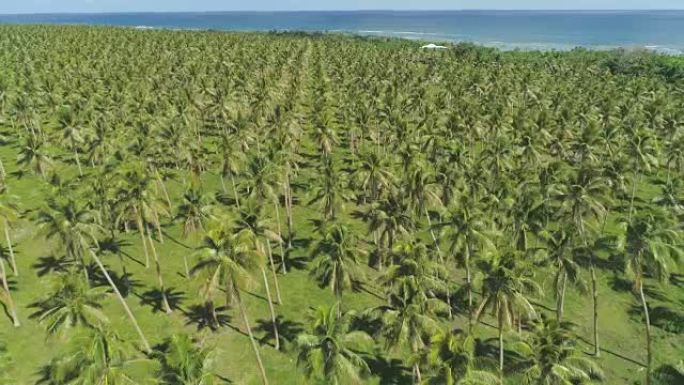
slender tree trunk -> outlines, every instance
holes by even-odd
[[[643,287],[643,283],[641,278],[639,278],[639,285],[638,283],[639,293],[644,313],[646,330],[647,356],[647,366],[646,381],[646,385],[651,385],[652,367],[652,353],[651,334],[650,315],[646,298],[644,292]]]
[[[167,314],[171,314],[172,310],[168,301],[163,280],[160,262],[157,252],[150,234],[149,228],[147,232],[147,237],[149,241],[155,263],[155,267],[156,273],[158,280],[159,287],[162,303],[164,309]]]
[[[137,332],[141,340],[144,349],[147,354],[151,353],[151,348],[136,319],[116,285],[114,283],[104,266],[100,260],[97,256],[96,253],[90,250],[92,258],[96,263],[102,272],[108,282],[114,291],[116,295],[123,307],[130,320]]]
[[[278,303],[282,305],[282,299],[280,291],[279,286],[276,270],[272,255],[272,251],[270,243],[270,240],[267,239],[266,241],[269,260],[272,273],[274,281],[274,285],[276,290],[276,296]]]
[[[472,310],[473,312],[473,306],[472,279],[470,265],[470,251],[468,246],[466,246],[465,260],[464,262],[466,273],[466,279],[468,302],[468,322],[469,334],[472,330],[473,318]]]
[[[432,223],[428,210],[426,206],[424,206],[424,214],[427,220],[428,225],[431,236],[437,250],[439,258],[441,263],[444,264],[444,260],[441,248],[438,241],[436,236],[432,227]]]
[[[145,238],[145,227],[143,223],[142,217],[136,206],[135,210],[138,229],[139,234],[140,232],[141,242],[143,247],[145,258],[145,269],[149,268],[149,253]]]
[[[416,363],[413,365],[414,379],[414,384],[418,385],[422,383],[422,377],[419,365],[420,364]]]
[[[155,167],[154,171],[157,182],[161,189],[169,209],[171,209],[172,205],[168,191],[157,169]]]
[[[628,216],[628,222],[631,221],[632,216],[633,212],[634,204],[636,193],[637,187],[640,182],[641,177],[640,166],[640,162],[637,162],[637,167],[635,173],[635,179],[633,183],[632,192],[630,202],[630,206]]]
[[[14,276],[18,276],[19,272],[16,264],[16,260],[9,231],[9,223],[6,218],[3,218],[4,233],[7,244],[8,249],[10,256],[10,264],[13,271]]]
[[[82,178],[83,174],[83,173],[79,158],[78,153],[74,148],[74,158],[76,162],[79,173],[79,174]]]
[[[276,215],[277,227],[278,234],[279,238],[278,242],[281,254],[282,266],[282,271],[285,275],[287,273],[286,260],[285,252],[283,247],[282,234],[281,222],[280,213],[280,204],[277,198],[274,203]]]
[[[292,191],[291,184],[290,180],[289,171],[286,177],[286,203],[288,232],[288,250],[292,250],[292,243],[294,224],[293,226]]]
[[[241,300],[239,290],[237,290],[236,293],[237,300],[241,315],[244,323],[253,348],[262,379],[263,385],[269,385],[268,381],[263,363],[250,325],[244,305]]]
[[[158,235],[160,243],[164,244],[164,239],[163,234],[161,228],[160,220],[158,214],[156,210],[152,210],[153,215],[154,217],[155,225]]]
[[[226,194],[227,194],[227,188],[225,182],[224,176],[222,172],[218,175],[220,175],[220,180],[222,188],[223,193]]]
[[[564,310],[564,306],[565,296],[567,285],[567,273],[563,272],[561,279],[561,285],[558,292],[556,313],[558,322],[562,321]]]
[[[499,350],[499,369],[501,382],[503,383],[504,361],[504,350],[503,327],[503,309],[499,308],[498,313],[498,328]]]
[[[4,182],[6,177],[6,172],[4,166],[4,165],[1,159],[0,160],[0,180]]]
[[[183,255],[183,259],[185,274],[186,278],[190,278],[190,271],[188,263],[186,254],[184,252]]]
[[[594,350],[594,354],[596,357],[600,357],[600,349],[598,327],[598,296],[597,279],[592,255],[592,257],[590,268],[592,285],[593,311],[593,318]]]
[[[277,324],[277,318],[273,304],[271,293],[265,268],[262,267],[261,270],[266,291],[269,308],[271,317],[275,341],[275,349],[280,351],[280,347],[279,334]]]
[[[12,297],[7,279],[7,273],[5,267],[4,262],[0,257],[0,273],[2,276],[2,285],[6,295],[6,299],[7,303],[14,327],[17,327],[21,326],[17,313],[15,304]]]
[[[240,210],[241,210],[240,202],[239,199],[236,186],[235,179],[233,173],[231,173],[231,180],[232,188],[237,209]]]

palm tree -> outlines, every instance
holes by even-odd
[[[460,198],[458,207],[452,207],[444,217],[444,221],[437,225],[442,228],[449,245],[450,252],[456,261],[465,268],[466,278],[466,287],[468,299],[469,330],[472,329],[473,309],[473,283],[471,266],[472,260],[478,254],[483,255],[494,248],[493,238],[495,234],[487,225],[484,219],[485,215],[481,207],[465,195]]]
[[[529,359],[529,366],[524,373],[524,383],[529,385],[590,384],[595,380],[600,380],[604,377],[601,369],[579,349],[576,342],[577,338],[572,331],[572,324],[551,319],[542,314],[541,319],[535,323],[531,340],[526,348]]]
[[[523,260],[519,252],[508,252],[500,255],[496,255],[483,264],[482,272],[484,276],[482,284],[482,299],[475,313],[475,319],[479,320],[484,314],[487,309],[491,309],[493,315],[497,320],[499,344],[499,371],[503,381],[504,359],[504,341],[503,334],[505,328],[512,325],[515,319],[536,319],[536,312],[527,297],[528,294],[539,294],[543,291],[532,278],[530,269],[520,265]]]
[[[38,212],[36,222],[47,239],[56,239],[58,248],[64,251],[68,259],[78,263],[88,282],[88,272],[86,260],[90,246],[97,243],[97,237],[102,231],[101,227],[96,223],[96,217],[88,205],[82,204],[71,198],[62,199],[49,197],[46,208]]]
[[[634,215],[629,214],[625,223],[626,228],[625,233],[626,268],[628,273],[634,277],[634,289],[638,292],[643,310],[646,329],[647,373],[646,384],[650,385],[652,380],[652,356],[650,316],[646,297],[644,291],[644,283],[645,275],[648,274],[666,283],[669,276],[669,267],[673,258],[678,259],[684,252],[679,244],[680,240],[679,229],[673,226],[669,217],[657,211],[641,212]]]
[[[255,271],[261,269],[264,263],[264,254],[259,251],[254,234],[246,230],[234,232],[223,222],[212,223],[207,229],[203,246],[200,251],[201,260],[192,268],[191,273],[201,274],[204,282],[204,292],[213,293],[223,290],[227,304],[237,304],[252,345],[264,385],[269,385],[256,341],[253,335],[246,309],[241,298],[241,293],[245,286],[251,282]]]
[[[38,139],[33,135],[29,135],[24,138],[25,143],[23,143],[19,151],[19,156],[16,163],[24,168],[29,167],[33,169],[34,173],[45,179],[46,175],[52,164],[52,159],[44,148],[44,143]]]
[[[161,383],[167,385],[212,385],[216,383],[217,377],[212,371],[214,364],[215,357],[214,350],[195,341],[188,334],[177,334],[170,337],[161,345],[160,349],[154,352],[153,356],[160,362],[161,366],[157,375]]]
[[[88,334],[77,339],[70,350],[52,360],[47,366],[45,376],[39,383],[47,385],[119,385],[136,383],[129,374],[135,361],[129,349],[121,338],[112,332],[100,329],[93,329]]]
[[[340,208],[342,201],[346,199],[344,195],[345,184],[342,179],[341,174],[335,167],[331,158],[323,158],[320,174],[321,174],[322,182],[316,184],[311,192],[313,196],[309,202],[309,205],[318,203],[322,210],[324,219],[331,222],[337,218],[337,214]]]
[[[333,224],[322,231],[322,239],[315,244],[312,252],[313,260],[310,273],[322,288],[326,287],[331,289],[336,298],[338,309],[342,312],[342,295],[344,291],[350,289],[357,290],[363,275],[358,267],[360,258],[365,252],[359,248],[358,241],[352,232],[345,225]]]
[[[586,290],[586,284],[581,276],[580,266],[575,259],[576,255],[572,247],[572,239],[571,234],[574,230],[567,231],[564,229],[560,229],[545,237],[546,251],[544,260],[545,264],[552,266],[555,271],[553,278],[554,294],[556,298],[556,318],[561,323],[563,316],[566,290],[568,282],[574,285],[581,291]]]
[[[178,207],[176,218],[183,221],[183,237],[187,237],[201,230],[204,231],[204,223],[209,219],[211,207],[211,196],[203,194],[198,189],[190,187],[186,191],[183,196],[183,201]],[[183,259],[186,277],[190,276],[186,253],[183,253]]]
[[[573,225],[577,230],[582,246],[588,247],[587,237],[590,229],[588,225],[592,219],[603,218],[605,224],[607,214],[604,202],[606,202],[605,193],[606,182],[598,173],[590,169],[582,168],[575,173],[574,178],[566,184],[558,187],[554,197],[559,203],[558,217]],[[600,351],[598,328],[598,287],[595,266],[594,253],[591,253],[589,266],[591,277],[592,287],[593,315],[594,354],[599,357]]]
[[[351,325],[354,313],[340,313],[339,303],[329,306],[324,306],[317,309],[312,319],[312,326],[310,332],[300,334],[295,341],[295,346],[298,353],[297,358],[297,365],[303,368],[307,377],[319,383],[324,383],[333,385],[352,384],[362,384],[364,380],[370,373],[370,369],[360,354],[360,350],[368,347],[373,344],[372,338],[364,332],[352,330]]]
[[[429,298],[418,288],[412,285],[404,285],[388,293],[388,304],[369,309],[366,314],[380,321],[382,327],[377,331],[385,340],[387,349],[397,349],[401,348],[408,349],[412,357],[417,358],[420,352],[427,344],[429,335],[436,333],[439,328],[436,318],[437,313],[442,311],[446,313],[445,304],[437,298]],[[415,384],[421,384],[422,378],[419,361],[414,359],[412,370]]]
[[[37,318],[41,323],[45,323],[48,334],[55,334],[61,331],[65,332],[75,327],[82,327],[94,329],[103,326],[108,323],[108,319],[101,309],[101,303],[106,295],[106,290],[102,288],[92,288],[72,274],[66,274],[60,275],[54,289],[40,301],[33,305],[39,309],[31,316]]]
[[[483,359],[476,356],[476,341],[474,337],[465,333],[443,330],[431,338],[429,349],[424,353],[430,368],[433,373],[426,382],[431,385],[443,384],[448,385],[487,385],[500,383],[499,378],[486,370],[487,366]]]

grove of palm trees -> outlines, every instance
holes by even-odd
[[[463,384],[684,384],[684,59],[629,51],[506,52],[459,43],[441,51],[420,50],[418,42],[327,34],[206,32],[71,26],[0,26],[0,377],[2,385],[237,384]]]

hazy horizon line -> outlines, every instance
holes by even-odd
[[[328,9],[323,9],[319,10],[313,9],[289,10],[284,9],[270,10],[209,10],[187,11],[173,10],[151,11],[79,11],[57,12],[16,12],[6,13],[0,12],[0,16],[61,15],[105,15],[128,14],[207,14],[230,13],[299,13],[312,12],[310,13],[341,12],[357,13],[364,12],[594,12],[598,13],[603,12],[655,12],[684,11],[684,8],[647,8],[641,9],[637,8],[631,9],[535,9],[508,9],[502,8],[498,9],[492,8],[467,8],[463,9]]]

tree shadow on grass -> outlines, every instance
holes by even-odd
[[[304,331],[303,326],[300,322],[287,320],[280,315],[276,319],[276,325],[278,329],[280,343],[281,347],[288,347],[291,342],[301,333]],[[272,321],[269,319],[265,319],[261,320],[258,320],[254,331],[263,332],[264,336],[259,339],[260,343],[264,344],[272,342],[275,343],[275,338]]]
[[[209,329],[214,333],[222,327],[230,327],[231,317],[227,312],[228,308],[227,306],[215,306],[212,313],[212,305],[208,302],[190,306],[190,308],[182,311],[187,320],[185,324],[188,325],[196,325],[197,330]]]
[[[64,256],[58,258],[54,256],[45,256],[38,258],[38,262],[31,265],[31,268],[35,270],[38,277],[42,277],[49,274],[53,273],[62,272],[66,272],[73,263],[74,262],[70,261]]]
[[[149,290],[138,296],[140,300],[141,305],[146,306],[151,306],[154,313],[165,311],[163,304],[163,298],[162,293],[159,289],[155,289]],[[176,290],[173,288],[166,288],[164,292],[166,296],[168,303],[172,310],[179,310],[181,304],[186,297],[184,292]]]
[[[476,338],[475,343],[475,354],[477,357],[481,357],[487,362],[492,364],[493,366],[498,367],[499,351],[498,338],[492,338],[484,339]],[[528,360],[518,352],[508,349],[512,344],[509,342],[507,347],[504,343],[504,373],[515,373],[525,368],[528,363]]]
[[[653,307],[649,305],[649,314],[652,327],[653,326],[669,332],[679,334],[684,333],[684,313],[668,306],[655,306]],[[634,304],[628,311],[629,315],[642,324],[645,322],[644,318],[643,309],[641,305]]]
[[[655,385],[678,385],[684,384],[684,368],[678,368],[670,364],[666,364],[659,367],[654,371],[653,376]]]
[[[175,244],[187,249],[194,249],[194,247],[188,245],[182,242],[168,233],[167,231],[163,230],[162,231],[163,236],[164,234],[165,239],[168,239]]]
[[[372,374],[379,377],[379,385],[409,385],[413,383],[412,376],[408,373],[408,369],[404,366],[402,361],[397,359],[384,357],[380,354],[368,354],[363,357],[369,367]]]
[[[120,274],[114,271],[108,269],[107,271],[110,277],[124,298],[128,297],[132,293],[134,293],[135,289],[139,288],[143,286],[140,281],[132,278],[132,274],[128,273]],[[103,287],[110,287],[109,283],[102,272],[99,269],[91,271],[90,276],[91,281],[94,286]]]

